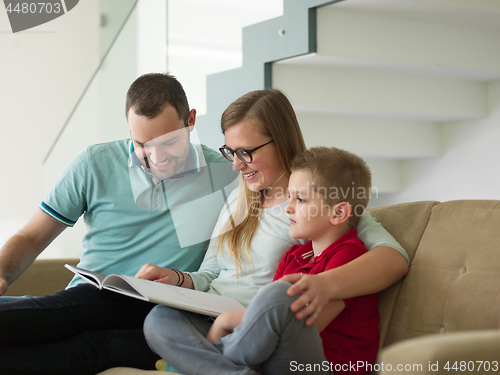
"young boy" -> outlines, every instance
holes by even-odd
[[[295,238],[310,239],[306,244],[293,246],[282,259],[275,276],[276,281],[260,289],[245,311],[233,311],[222,314],[215,320],[206,337],[213,345],[200,345],[207,350],[198,350],[198,356],[187,363],[180,360],[182,348],[168,351],[166,361],[178,369],[190,374],[198,373],[201,358],[209,358],[209,365],[205,367],[206,373],[223,374],[257,374],[260,369],[265,374],[279,375],[297,372],[312,374],[353,373],[360,374],[369,373],[377,354],[379,337],[378,326],[377,295],[372,295],[330,302],[323,309],[314,325],[306,326],[303,320],[296,320],[289,307],[297,297],[289,297],[286,292],[290,284],[279,280],[282,276],[292,273],[317,274],[350,262],[367,251],[362,241],[358,239],[356,226],[368,203],[371,184],[371,173],[365,162],[361,158],[346,151],[335,148],[317,147],[307,151],[294,160],[288,191],[290,200],[285,207],[290,219],[290,236]]]

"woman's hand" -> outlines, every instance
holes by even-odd
[[[172,285],[177,285],[179,282],[179,277],[178,273],[171,269],[164,268],[154,265],[148,263],[141,267],[141,268],[137,273],[135,277],[148,280],[167,284]]]
[[[324,307],[330,301],[329,291],[331,287],[330,281],[322,274],[311,275],[305,274],[291,274],[283,276],[280,280],[286,281],[293,284],[287,291],[288,296],[293,296],[301,292],[301,296],[291,304],[291,310],[297,314],[295,315],[298,320],[308,317],[305,323],[307,327],[314,323],[317,318]]]
[[[218,316],[215,320],[206,337],[208,341],[212,343],[216,341],[230,333],[241,323],[245,310],[238,310],[232,311],[225,312]]]

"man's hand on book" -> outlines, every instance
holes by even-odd
[[[242,321],[245,310],[234,310],[232,311],[228,311],[223,313],[216,318],[213,324],[209,330],[206,337],[208,341],[212,343],[225,336],[232,332]]]
[[[177,273],[173,270],[164,268],[154,265],[148,263],[141,267],[141,269],[137,273],[135,277],[157,282],[159,282],[171,285],[177,285],[179,277]]]

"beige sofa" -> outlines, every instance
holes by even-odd
[[[371,208],[371,212],[404,247],[408,251],[411,261],[410,271],[403,280],[380,294],[379,302],[381,339],[379,356],[374,371],[383,375],[396,372],[425,374],[478,373],[492,373],[500,371],[500,201],[478,201],[418,202]],[[51,293],[63,287],[72,275],[61,266],[69,260],[38,261],[8,290],[12,294],[36,294]],[[127,374],[145,374],[149,372],[134,369],[114,368],[101,373],[102,375]]]

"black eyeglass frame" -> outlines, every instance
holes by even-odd
[[[248,164],[252,163],[253,159],[252,153],[261,148],[273,142],[275,140],[272,140],[262,145],[252,149],[245,149],[239,148],[241,149],[234,150],[230,148],[225,145],[219,148],[219,150],[221,153],[228,161],[233,162],[234,156],[235,153],[239,159],[243,162],[247,164]],[[250,158],[250,161],[248,161],[244,160],[242,155],[241,154],[242,151],[246,152]],[[228,154],[225,153],[224,150],[228,150],[230,152],[231,158],[230,158]]]

